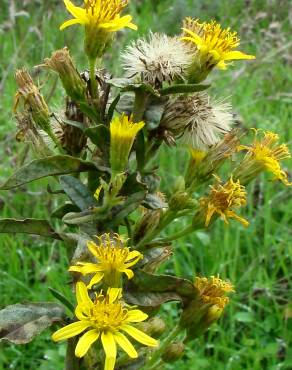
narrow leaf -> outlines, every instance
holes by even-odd
[[[2,219],[0,222],[0,233],[19,233],[39,235],[56,239],[61,240],[63,239],[53,229],[47,220],[31,219],[15,220],[17,219]]]
[[[195,84],[178,84],[176,85],[170,86],[160,90],[160,93],[163,97],[164,95],[177,94],[190,93],[203,91],[209,88],[210,86],[211,85]]]
[[[67,307],[73,314],[75,309],[72,303],[61,293],[54,289],[50,287],[48,288],[52,295],[57,299],[66,307]]]
[[[85,210],[95,205],[97,205],[97,203],[95,199],[84,184],[78,179],[72,176],[67,175],[65,176],[61,176],[60,179],[60,183],[63,189],[74,204],[75,203],[80,209],[81,210]]]
[[[6,182],[6,183],[0,186],[0,190],[6,190],[14,188],[33,181],[39,179],[49,176],[53,176],[74,173],[78,173],[92,170],[96,170],[96,166],[93,163],[84,161],[75,157],[58,155],[32,161],[31,163],[22,167],[13,174]]]

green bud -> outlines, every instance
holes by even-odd
[[[174,341],[167,346],[163,354],[162,355],[162,359],[163,361],[168,363],[172,363],[180,359],[183,355],[185,348],[184,344],[182,342],[178,341]]]

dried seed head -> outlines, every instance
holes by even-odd
[[[130,77],[138,76],[143,82],[148,83],[157,88],[161,87],[163,82],[171,83],[175,80],[183,79],[187,68],[188,68],[191,62],[191,58],[188,52],[188,48],[176,37],[170,37],[164,34],[155,34],[151,33],[148,39],[139,39],[127,48],[125,53],[123,56],[123,65],[127,76]]]
[[[169,100],[167,104],[161,120],[160,128],[166,131],[176,138],[182,137],[184,143],[191,145],[193,148],[202,149],[206,149],[218,143],[223,135],[230,131],[233,120],[233,117],[231,111],[231,107],[229,103],[211,103],[209,96],[205,93],[197,93],[187,97],[182,95],[177,98]]]

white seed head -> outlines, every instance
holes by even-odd
[[[155,87],[161,87],[162,83],[165,81],[169,83],[177,79],[183,79],[187,68],[190,66],[192,58],[188,51],[188,49],[182,41],[177,37],[170,37],[164,34],[155,34],[151,33],[148,39],[143,38],[136,41],[129,46],[127,48],[124,55],[122,56],[123,64],[127,77],[139,77],[143,82],[148,83]]]
[[[219,102],[210,103],[210,97],[205,93],[197,93],[187,97],[182,95],[177,98],[169,100],[166,106],[161,122],[160,126],[171,134],[176,138],[181,137],[183,142],[195,148],[201,149],[205,149],[216,144],[221,140],[221,136],[232,130],[233,117],[231,110],[231,106],[229,103]]]

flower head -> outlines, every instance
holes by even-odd
[[[120,116],[122,117],[116,117],[111,121],[110,128],[110,135],[111,139],[110,148],[110,155],[111,167],[113,172],[121,172],[125,171],[128,162],[128,158],[136,136],[139,131],[143,128],[145,124],[143,121],[136,123],[133,122],[132,118],[125,115]]]
[[[240,179],[242,183],[247,183],[261,172],[266,171],[273,174],[275,180],[281,180],[286,185],[291,185],[287,178],[287,174],[281,168],[280,161],[291,157],[288,147],[284,144],[278,145],[279,136],[273,132],[257,130],[254,129],[255,133],[255,139],[252,145],[248,146],[244,145],[239,145],[238,150],[247,150],[246,156],[240,165],[235,171],[235,176]]]
[[[128,77],[138,76],[141,80],[143,82],[151,84],[154,88],[160,88],[164,82],[170,83],[175,80],[183,79],[187,68],[191,65],[191,57],[185,45],[176,37],[170,37],[164,34],[155,34],[151,33],[148,39],[139,39],[127,48],[123,56],[123,62],[124,68]]]
[[[202,23],[198,20],[190,18],[185,18],[183,26],[183,35],[182,40],[186,42],[190,47],[190,48],[195,50],[196,55],[195,65],[206,72],[203,80],[206,76],[215,66],[221,69],[226,69],[229,61],[243,59],[255,59],[255,57],[234,49],[240,45],[240,40],[237,36],[237,32],[232,32],[230,28],[224,29],[214,19],[210,23],[204,22]]]
[[[160,123],[160,128],[166,131],[174,137],[182,137],[183,142],[190,145],[194,148],[203,150],[218,143],[223,135],[230,131],[233,121],[233,117],[231,111],[231,105],[227,103],[212,103],[209,96],[205,93],[198,93],[188,96],[183,95],[168,101]]]
[[[80,24],[85,26],[86,39],[85,42],[85,48],[87,55],[91,58],[96,58],[97,56],[102,54],[110,39],[110,34],[126,27],[136,30],[137,26],[132,23],[132,16],[128,15],[122,16],[120,15],[122,11],[128,4],[128,0],[84,0],[84,6],[83,8],[75,6],[70,0],[63,0],[68,11],[75,17],[63,23],[60,28],[62,30],[69,26],[76,24]]]
[[[112,235],[108,234],[105,234],[97,238],[99,239],[99,246],[92,241],[89,241],[87,245],[89,250],[97,260],[97,263],[92,263],[80,262],[75,265],[70,267],[69,271],[79,272],[84,275],[90,274],[94,274],[88,286],[90,288],[99,282],[104,278],[106,283],[110,286],[119,285],[120,281],[120,277],[122,273],[125,273],[130,280],[134,275],[133,271],[130,268],[136,264],[139,260],[143,258],[142,254],[136,250],[132,251],[126,246],[122,238],[117,234]]]
[[[131,325],[131,323],[141,322],[147,319],[148,315],[137,309],[132,309],[121,301],[121,289],[115,288],[109,288],[106,294],[100,292],[93,301],[90,298],[86,286],[83,282],[77,282],[76,289],[77,306],[75,310],[75,314],[78,320],[60,329],[51,336],[54,341],[61,341],[78,335],[86,331],[78,340],[75,350],[76,357],[83,357],[87,352],[92,344],[100,338],[106,356],[104,370],[113,370],[115,366],[117,351],[117,345],[121,347],[131,358],[137,358],[138,354],[131,342],[123,333],[125,333],[144,345],[152,347],[157,346],[158,342],[138,329]]]
[[[226,295],[227,293],[234,292],[234,287],[230,282],[222,280],[218,277],[212,276],[210,278],[202,277],[195,277],[194,287],[198,290],[201,300],[205,303],[218,306],[219,308],[223,309],[230,299]]]
[[[248,226],[248,221],[242,218],[235,213],[233,209],[238,208],[246,204],[246,192],[244,186],[242,186],[238,179],[235,183],[231,177],[224,185],[221,184],[221,180],[217,177],[217,183],[211,187],[211,191],[207,197],[203,197],[200,202],[201,204],[201,209],[206,217],[205,222],[205,226],[208,227],[211,221],[212,217],[216,214],[222,218],[227,225],[228,223],[228,218],[234,218],[245,226]]]

